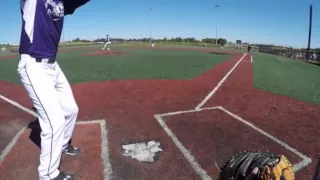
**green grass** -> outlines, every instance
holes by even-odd
[[[314,104],[320,104],[320,67],[295,60],[288,58],[258,53],[254,53],[253,57],[254,59],[254,84],[256,88],[263,90],[272,92],[281,95],[287,96],[304,101]]]
[[[16,58],[14,59],[0,60],[0,80],[2,80],[14,83],[20,83],[17,72],[18,64],[18,58]]]
[[[59,63],[64,72],[71,83],[76,83],[92,81],[115,80],[140,79],[191,79],[212,68],[216,65],[232,57],[231,55],[215,54],[200,52],[177,51],[159,50],[144,50],[115,46],[111,49],[115,49],[128,52],[132,52],[132,54],[126,55],[96,56],[81,56],[81,54],[93,51],[92,49],[82,49],[81,52],[65,52],[59,53],[58,58]],[[14,59],[0,61],[0,79],[15,83],[19,83],[16,73],[18,60]],[[99,45],[95,50],[99,50]]]
[[[3,52],[0,51],[0,57],[7,56],[13,55],[7,52],[8,51]]]

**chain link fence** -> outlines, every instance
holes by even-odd
[[[274,55],[281,56],[298,60],[306,61],[307,59],[307,51],[302,49],[283,48],[282,47],[266,46],[256,45],[258,48],[258,52],[270,54]],[[318,64],[320,65],[320,51],[310,51],[309,53],[308,62]]]

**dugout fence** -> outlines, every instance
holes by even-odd
[[[281,56],[298,60],[302,60],[305,61],[307,60],[307,51],[302,49],[285,48],[281,47],[265,46],[259,46],[258,52],[265,53],[274,55]],[[320,65],[320,51],[310,51],[309,53],[308,62],[315,63]]]

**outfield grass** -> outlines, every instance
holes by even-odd
[[[13,55],[11,54],[6,51],[4,52],[0,51],[0,57],[7,56]]]
[[[267,91],[270,91],[277,94],[282,95],[288,96],[314,104],[320,104],[320,67],[302,62],[288,58],[281,57],[272,55],[268,55],[259,53],[253,53],[254,63],[254,84],[256,88]]]
[[[140,79],[191,79],[212,68],[216,65],[232,57],[231,55],[204,53],[206,52],[155,50],[147,50],[119,47],[121,46],[113,46],[113,50],[117,49],[123,51],[130,52],[133,54],[126,55],[82,56],[82,54],[99,50],[100,46],[96,46],[96,50],[88,49],[81,49],[81,51],[69,52],[62,52],[58,54],[58,60],[61,67],[64,71],[70,83],[76,83],[92,81],[115,80]],[[16,73],[18,59],[10,59],[6,60],[0,61],[0,79],[15,83],[19,83]]]

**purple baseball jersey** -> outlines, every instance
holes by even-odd
[[[22,28],[21,32],[20,47],[19,54],[27,54],[35,58],[48,58],[56,56],[62,32],[64,19],[64,8],[62,0],[21,0]]]

